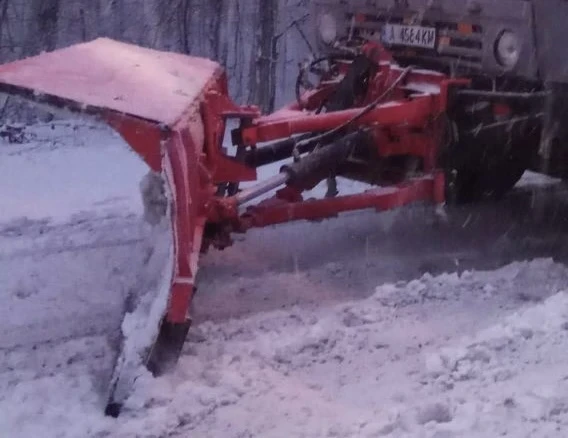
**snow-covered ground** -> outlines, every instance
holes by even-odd
[[[32,129],[35,138],[22,145],[0,144],[0,436],[5,437],[472,437],[564,437],[568,419],[568,289],[567,200],[563,186],[528,173],[517,190],[501,203],[449,210],[448,222],[439,222],[428,208],[418,206],[390,213],[358,212],[320,223],[300,223],[251,232],[226,251],[204,255],[195,303],[195,321],[176,372],[160,379],[140,376],[120,418],[104,418],[105,388],[114,361],[123,314],[131,306],[132,297],[157,287],[165,256],[156,250],[156,233],[143,222],[138,184],[147,169],[117,136],[98,126],[59,123],[53,130],[47,125]]]

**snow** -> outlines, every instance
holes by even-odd
[[[440,94],[440,86],[437,84],[433,84],[425,82],[410,82],[405,85],[405,89],[416,91],[423,94],[429,94],[433,95]]]
[[[109,204],[109,208],[101,208],[103,212],[117,210],[135,212],[139,205],[139,194],[132,191],[132,181],[140,181],[148,170],[145,164],[129,149],[125,145],[118,135],[94,124],[78,126],[72,126],[65,122],[53,123],[54,129],[49,125],[41,125],[33,132],[39,139],[30,144],[20,145],[2,145],[0,152],[0,183],[4,207],[0,209],[0,221],[5,222],[18,217],[24,217],[35,220],[49,218],[53,221],[67,221],[70,216],[89,209],[94,205]],[[95,147],[87,147],[84,145],[92,145],[101,134],[101,129],[105,136],[105,141]]]
[[[204,255],[193,325],[178,367],[172,374],[156,379],[134,366],[134,387],[118,420],[103,416],[107,386],[122,332],[130,335],[128,360],[136,359],[148,320],[126,311],[151,307],[171,264],[169,230],[146,224],[138,185],[147,169],[113,133],[100,127],[62,123],[33,127],[34,139],[22,145],[0,144],[0,180],[2,189],[0,227],[0,436],[19,437],[257,437],[496,437],[563,437],[568,421],[568,355],[568,257],[565,233],[565,189],[562,183],[528,173],[512,195],[500,203],[449,210],[447,222],[439,222],[421,205],[389,213],[358,212],[320,223],[302,223],[253,231],[227,250]],[[545,194],[539,215],[529,215],[535,194]]]

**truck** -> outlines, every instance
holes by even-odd
[[[478,199],[483,195],[500,196],[513,187],[526,169],[563,179],[568,176],[568,129],[564,121],[568,112],[568,48],[564,42],[568,20],[568,2],[559,0],[353,0],[349,1],[315,1],[312,6],[312,16],[318,25],[312,27],[311,38],[318,53],[330,56],[340,56],[365,41],[375,41],[385,46],[401,66],[412,65],[439,71],[451,77],[466,77],[472,80],[471,93],[466,100],[474,103],[467,110],[477,114],[463,126],[462,114],[453,114],[454,122],[466,131],[473,124],[483,124],[480,134],[484,131],[489,135],[478,136],[471,146],[469,139],[463,138],[458,153],[465,165],[457,163],[460,187],[456,198],[466,201]],[[503,131],[514,129],[509,118],[496,127],[484,109],[497,98],[505,105],[530,107],[531,126],[526,141],[514,142]],[[526,123],[526,119],[513,119],[513,124]]]
[[[253,229],[302,220],[319,221],[350,211],[365,209],[389,210],[420,202],[439,210],[451,204],[502,198],[528,169],[565,179],[568,174],[565,113],[568,78],[568,47],[562,39],[568,18],[568,3],[564,0],[357,0],[312,2],[311,20],[305,35],[313,54],[299,66],[294,100],[266,115],[255,105],[238,105],[230,97],[226,70],[215,61],[174,52],[157,50],[103,37],[0,65],[0,92],[96,118],[113,127],[148,166],[148,177],[141,184],[142,199],[151,223],[170,223],[172,242],[171,255],[159,297],[148,318],[144,345],[126,346],[120,355],[110,384],[106,414],[118,416],[140,363],[155,375],[166,373],[176,364],[192,322],[192,302],[197,289],[200,255],[211,249],[221,250],[233,244],[233,236]],[[365,183],[365,189],[347,194],[339,193],[334,181],[339,177]],[[306,193],[327,180],[329,190],[323,198],[308,197]],[[258,169],[269,166],[273,176],[260,180]]]

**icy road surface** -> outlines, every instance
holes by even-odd
[[[504,202],[449,211],[449,223],[437,222],[427,208],[416,207],[390,213],[359,212],[316,224],[301,223],[252,232],[225,252],[212,252],[204,257],[195,307],[195,323],[176,373],[160,379],[140,378],[122,416],[116,420],[103,417],[104,388],[114,356],[122,314],[136,293],[156,286],[159,261],[152,260],[154,234],[142,223],[138,184],[146,169],[117,137],[97,127],[57,125],[53,131],[48,127],[33,128],[37,138],[23,145],[0,144],[0,437],[445,437],[565,437],[568,423],[568,269],[566,188],[528,173],[516,191]]]

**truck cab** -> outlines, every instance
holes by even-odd
[[[396,62],[404,66],[410,65],[439,71],[452,77],[466,77],[471,79],[473,88],[481,91],[511,93],[516,100],[519,95],[534,95],[534,113],[543,115],[537,128],[540,135],[533,137],[532,158],[527,168],[563,178],[568,176],[568,126],[568,103],[568,0],[352,0],[348,1],[315,1],[312,7],[312,16],[315,21],[312,37],[319,53],[338,54],[352,49],[367,41],[377,41],[391,52]]]

